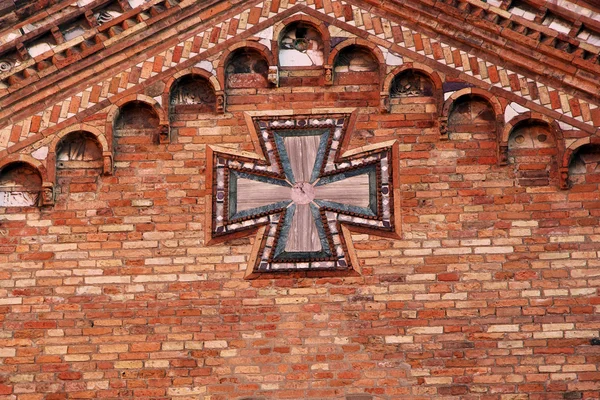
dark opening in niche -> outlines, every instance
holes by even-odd
[[[38,170],[27,163],[21,162],[17,162],[6,165],[0,172],[0,207],[18,207],[35,206],[39,204],[40,195],[42,190],[42,178]]]
[[[173,111],[177,113],[185,112],[189,111],[194,112],[205,112],[207,113],[216,111],[216,96],[212,84],[205,78],[199,75],[191,74],[180,78],[174,85],[170,97],[170,104]]]

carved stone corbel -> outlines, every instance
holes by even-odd
[[[564,190],[569,189],[569,184],[568,167],[561,167],[559,171],[559,181],[560,189]]]
[[[325,69],[324,82],[325,85],[333,85],[333,67],[330,65],[325,65],[324,68]]]
[[[440,117],[439,122],[439,127],[440,135],[441,139],[447,140],[448,138],[448,117]]]
[[[49,205],[53,205],[54,203],[54,191],[53,184],[48,182],[44,182],[42,187],[41,196],[41,205],[44,206]]]
[[[502,144],[499,146],[498,163],[501,167],[502,166],[508,165],[508,145],[506,144]]]
[[[383,113],[389,113],[390,111],[390,97],[388,92],[381,92],[380,97],[380,112]]]
[[[159,143],[161,144],[165,144],[170,143],[170,128],[168,124],[164,124],[159,126]]]
[[[223,91],[218,91],[215,93],[216,97],[216,112],[219,114],[223,114],[225,111],[225,106],[226,102],[225,99],[225,95]]]
[[[113,173],[113,166],[114,168],[113,162],[113,158],[111,153],[104,153],[103,156],[103,174],[106,175],[112,175]]]
[[[279,87],[279,75],[278,66],[269,66],[268,75],[268,79],[269,83],[270,83],[276,87]]]

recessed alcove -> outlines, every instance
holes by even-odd
[[[56,153],[56,166],[57,170],[74,169],[99,169],[103,167],[103,163],[102,159],[103,155],[101,146],[93,135],[87,132],[81,131],[70,133],[66,136],[57,144]]]
[[[321,33],[312,25],[302,21],[298,21],[290,24],[283,30],[279,39],[279,66],[284,67],[315,67],[322,66],[324,62],[324,44]]]
[[[390,88],[390,98],[421,97],[429,97],[434,95],[434,86],[433,82],[425,73],[412,69],[408,69],[397,74],[392,81]]]
[[[441,98],[441,91],[436,94],[436,86],[432,78],[425,72],[411,68],[399,71],[391,80],[391,82],[389,76],[384,84],[384,89],[388,93],[382,93],[382,111],[401,114],[420,113],[429,113],[436,116]]]
[[[334,79],[334,84],[345,85],[377,84],[380,78],[379,73],[379,62],[370,49],[363,46],[351,45],[344,48],[338,53],[333,67]]]
[[[511,132],[508,141],[508,162],[514,166],[515,172],[520,186],[545,186],[549,184],[551,175],[555,174],[557,170],[557,162],[556,158],[558,153],[557,145],[555,136],[550,127],[546,122],[534,120],[525,120],[516,125]]]
[[[589,184],[597,185],[600,181],[600,145],[596,144],[589,144],[578,148],[572,156],[569,165],[568,173],[570,186],[575,186]]]
[[[115,136],[119,137],[130,136],[147,136],[153,138],[159,131],[160,118],[151,105],[141,101],[131,101],[120,107],[114,123],[114,128]]]
[[[269,86],[268,79],[269,65],[265,57],[257,50],[250,48],[240,48],[233,52],[230,56],[226,64],[225,71],[225,75],[226,87],[230,89],[253,88],[264,88]]]
[[[454,101],[450,109],[448,120],[448,130],[451,136],[458,134],[469,134],[472,138],[474,134],[479,138],[488,138],[491,136],[495,138],[496,134],[496,121],[494,109],[486,99],[480,96],[474,95],[463,95]]]
[[[195,113],[211,113],[216,111],[216,95],[213,87],[209,80],[202,76],[195,74],[189,74],[178,79],[173,85],[169,98],[170,108],[171,112],[178,113],[194,112]]]
[[[20,207],[37,206],[40,202],[40,197],[42,190],[42,177],[37,169],[25,162],[13,162],[3,167],[0,171],[0,207]]]

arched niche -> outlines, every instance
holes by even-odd
[[[396,68],[387,75],[384,81],[381,96],[381,112],[387,112],[408,113],[413,112],[434,114],[436,118],[442,107],[442,81],[439,75],[429,67],[418,63],[407,63]]]
[[[68,133],[58,143],[55,150],[56,156],[56,170],[79,169],[99,169],[103,168],[103,149],[96,136],[89,132],[83,131],[76,131]]]
[[[126,103],[120,106],[114,121],[114,137],[139,136],[146,136],[154,139],[160,130],[160,117],[154,108],[149,104],[140,100],[135,100]]]
[[[600,143],[589,143],[577,148],[572,155],[568,167],[568,186],[575,187],[585,185],[592,185],[597,188],[598,183],[600,183]]]
[[[432,79],[425,73],[421,71],[413,69],[406,69],[395,75],[390,84],[389,95],[391,99],[397,98],[416,97],[433,97],[435,90],[435,85]]]
[[[280,67],[314,67],[323,66],[325,59],[325,46],[322,34],[319,29],[312,24],[305,21],[300,20],[292,22],[285,27],[281,32],[278,39],[278,46],[279,50],[278,57]]]
[[[465,94],[454,100],[449,109],[447,120],[448,132],[451,134],[478,134],[481,136],[493,135],[495,139],[497,130],[496,123],[496,113],[491,103],[483,96],[476,94]]]
[[[43,179],[41,174],[37,168],[26,162],[16,161],[4,165],[0,170],[0,207],[22,207],[37,206],[42,202],[43,184]]]
[[[559,156],[556,136],[552,128],[547,122],[535,119],[526,119],[516,124],[512,129],[508,138],[507,148],[508,163],[514,166],[516,176],[520,186],[546,186],[550,184],[550,179],[556,176],[558,169],[557,161]]]
[[[258,50],[250,47],[243,47],[235,50],[230,54],[225,65],[224,75],[226,88],[230,89],[253,88],[264,88],[269,86],[268,76],[269,72],[269,64],[266,57]]]
[[[341,85],[366,85],[379,84],[380,80],[380,62],[369,47],[361,45],[352,44],[342,48],[335,56],[333,67],[333,83]]]
[[[217,96],[214,88],[210,81],[202,75],[192,73],[179,78],[172,84],[169,96],[169,103],[171,112],[178,113],[194,112],[195,113],[211,113],[217,111]]]

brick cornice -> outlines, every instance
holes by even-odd
[[[598,87],[598,76],[600,76],[600,64],[589,62],[576,55],[564,52],[512,30],[504,26],[461,12],[442,1],[416,0],[398,0],[388,1],[365,0],[361,2],[371,4],[375,13],[378,7],[388,19],[400,21],[416,30],[423,30],[444,41],[457,43],[471,51],[481,52],[498,60],[508,67],[530,72],[538,76],[541,80],[563,88],[572,95],[597,104],[600,104],[600,91]],[[524,25],[534,26],[543,34],[560,38],[559,34],[540,24],[535,24],[522,18],[505,13],[509,22],[514,21]]]
[[[90,84],[105,78],[114,72],[112,67],[121,68],[131,65],[142,59],[150,53],[157,53],[178,42],[182,36],[188,36],[209,25],[208,20],[227,12],[233,11],[241,6],[231,6],[231,2],[213,1],[196,4],[174,13],[122,41],[105,48],[92,56],[66,66],[55,73],[47,76],[32,84],[24,86],[19,90],[0,100],[0,125],[7,123],[13,123],[23,117],[23,113],[30,114],[42,107],[48,106],[58,99],[78,91],[81,84]],[[145,39],[159,35],[164,36],[158,41]],[[213,8],[217,3],[223,3],[219,8]]]
[[[131,37],[131,42],[118,43],[103,53],[90,58],[91,65],[85,68],[83,60],[73,66],[75,73],[70,74],[68,68],[61,73],[59,82],[47,81],[47,85],[53,85],[52,90],[43,90],[31,85],[30,93],[38,92],[25,101],[18,101],[11,107],[0,112],[6,122],[20,121],[44,109],[48,111],[62,99],[79,92],[83,82],[88,90],[96,82],[113,77],[118,73],[171,47],[191,38],[243,10],[251,8],[255,2],[247,3],[218,2],[220,8],[189,8],[186,19],[180,14],[171,16],[154,25],[155,32],[150,29],[144,30]],[[523,95],[481,80],[482,78],[467,74],[450,62],[425,56],[423,52],[418,54],[405,43],[401,46],[393,43],[394,38],[382,39],[362,28],[357,28],[336,20],[333,11],[326,15],[307,6],[298,6],[284,10],[271,10],[270,18],[236,34],[216,43],[209,49],[204,48],[201,53],[172,67],[178,70],[216,53],[241,37],[254,34],[272,24],[276,20],[301,9],[310,14],[319,15],[330,23],[343,23],[345,29],[401,54],[420,61],[434,68],[517,102],[531,109],[535,109],[590,133],[597,129],[597,125],[588,120],[576,120],[558,107],[545,107],[526,99]],[[370,6],[363,1],[357,2],[352,1],[347,4],[360,4],[361,9],[368,10],[400,25],[402,29],[413,29],[410,35],[429,36],[436,45],[451,46],[464,57],[482,57],[476,62],[492,63],[511,75],[527,69],[514,67],[505,61],[503,50],[498,54],[492,52],[495,47],[482,40],[474,43],[468,41],[466,35],[460,36],[458,29],[450,31],[458,37],[449,39],[447,30],[445,36],[437,32],[439,23],[414,12],[412,20],[405,19],[390,12]],[[136,81],[136,86],[126,88],[118,93],[111,92],[109,97],[83,109],[75,110],[76,106],[67,120],[53,121],[54,125],[41,127],[45,137],[74,119],[70,117],[75,112],[77,120],[84,119],[112,103],[118,98],[141,90]],[[35,141],[39,134],[19,138],[18,142],[11,138],[8,152],[14,152]],[[552,74],[536,73],[528,70],[521,75],[540,82],[549,81]],[[145,86],[172,72],[163,68],[159,74],[145,80]],[[567,80],[569,76],[554,80],[552,91],[566,86],[561,79]],[[566,92],[562,91],[565,96],[575,93],[574,100],[586,98],[568,87]],[[438,13],[438,18],[443,21],[444,14]],[[517,57],[514,53],[506,57]],[[506,38],[499,41],[505,44]],[[145,40],[151,37],[155,40]]]

